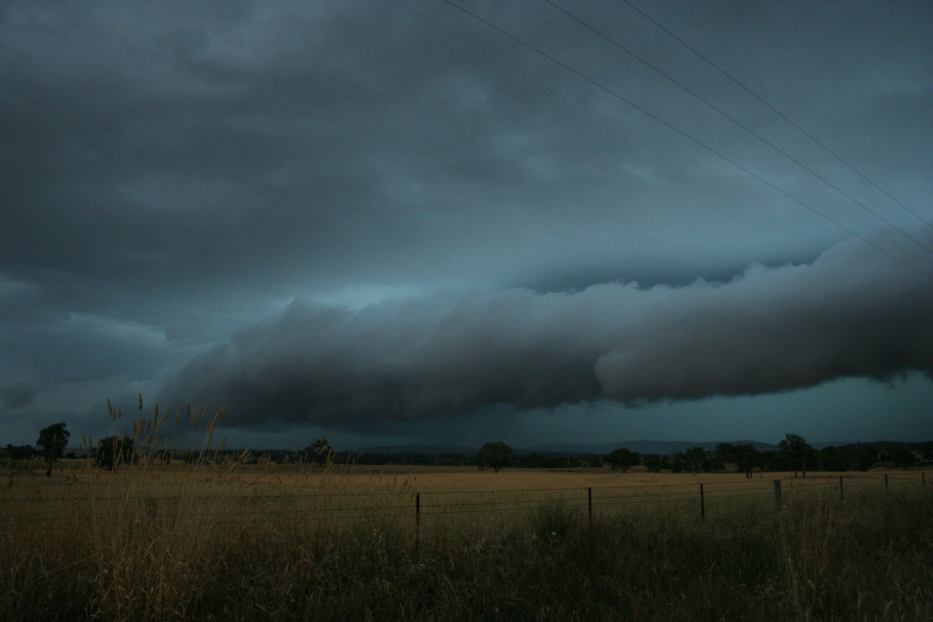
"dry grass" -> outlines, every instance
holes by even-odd
[[[772,473],[751,481],[734,474],[617,474],[593,470],[562,472],[411,468],[378,469],[230,464],[121,467],[115,474],[71,464],[51,479],[29,474],[10,474],[2,484],[0,518],[5,530],[0,547],[0,609],[8,620],[75,619],[365,619],[930,619],[933,612],[933,494],[919,486],[918,473],[891,473],[892,493],[883,493],[882,473],[848,475],[845,502],[838,499],[838,482],[821,474],[784,482],[785,509],[776,511],[771,489]],[[420,540],[415,540],[414,493],[419,492],[423,511]],[[700,520],[697,493],[701,480],[706,490],[707,519]],[[587,521],[586,490],[594,488],[594,521]]]

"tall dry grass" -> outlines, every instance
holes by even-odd
[[[166,466],[148,459],[105,473],[86,464],[51,478],[10,472],[0,493],[0,611],[4,620],[170,620],[174,619],[445,620],[694,620],[933,619],[933,491],[903,480],[886,495],[877,478],[854,482],[841,501],[834,486],[821,486],[819,480],[787,483],[784,507],[778,510],[764,481],[743,484],[730,476],[720,488],[708,484],[707,517],[699,518],[695,478],[653,479],[647,475],[568,474],[512,473],[498,479],[490,473],[361,474],[353,468],[257,465],[211,456],[209,444],[194,447],[198,460]],[[433,488],[434,494],[424,494],[420,537],[416,537],[413,493]],[[595,482],[594,517],[589,522],[583,490]]]

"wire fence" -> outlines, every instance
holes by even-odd
[[[847,493],[872,489],[887,492],[921,488],[926,490],[926,472],[920,474],[831,476],[715,482],[637,483],[610,486],[474,490],[304,492],[288,494],[257,494],[242,491],[238,494],[134,494],[131,490],[122,495],[0,496],[0,522],[95,522],[121,518],[140,511],[149,519],[215,519],[219,522],[254,521],[348,520],[384,518],[413,519],[420,530],[422,517],[530,512],[554,506],[584,512],[591,522],[594,515],[626,508],[669,507],[678,503],[691,506],[703,519],[710,510],[717,509],[717,500],[740,497],[766,499],[770,496],[778,507],[800,495],[819,494],[835,496],[844,501]]]

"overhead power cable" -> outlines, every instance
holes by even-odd
[[[564,15],[672,83],[772,149],[777,152],[848,200],[862,208],[879,220],[928,252],[933,253],[933,247],[912,235],[890,220],[850,194],[777,145],[731,114],[638,54],[577,15],[552,0],[542,0]]]
[[[706,55],[683,39],[659,21],[628,0],[619,0],[632,9],[698,57],[752,97],[812,141],[854,173],[929,228],[933,229],[933,223],[926,217],[918,213],[873,180],[814,135],[796,122]]]
[[[485,18],[452,0],[442,0],[447,4],[525,48],[534,52],[611,96],[619,100],[690,141],[741,171],[812,212],[901,265],[925,277],[931,277],[929,273],[901,259],[856,231],[775,184],[766,178],[729,157],[644,107],[627,98],[616,91],[523,39]]]

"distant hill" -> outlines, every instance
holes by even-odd
[[[727,442],[735,444],[752,444],[760,451],[776,450],[778,445],[749,440],[723,441],[709,441],[703,442],[689,441],[636,440],[594,444],[580,443],[554,443],[545,445],[514,448],[517,453],[529,453],[534,452],[550,454],[605,454],[621,447],[625,447],[641,454],[670,454],[684,451],[692,447],[699,446],[711,451],[721,442]],[[350,450],[350,453],[384,454],[388,455],[403,454],[438,455],[443,454],[472,454],[478,451],[479,447],[444,445],[393,445],[391,446],[369,447]]]
[[[612,443],[586,444],[560,443],[530,448],[529,451],[536,451],[544,453],[593,453],[604,454],[623,447],[641,454],[670,454],[685,451],[692,447],[700,446],[707,450],[714,450],[719,443],[727,442],[734,444],[751,444],[760,451],[769,451],[777,449],[777,445],[750,440],[708,441],[704,442],[694,441],[635,440],[629,441],[619,441]]]
[[[402,454],[439,455],[446,454],[472,454],[477,452],[479,447],[462,446],[430,445],[393,445],[389,446],[383,446],[349,449],[347,453],[385,454],[387,455]]]

